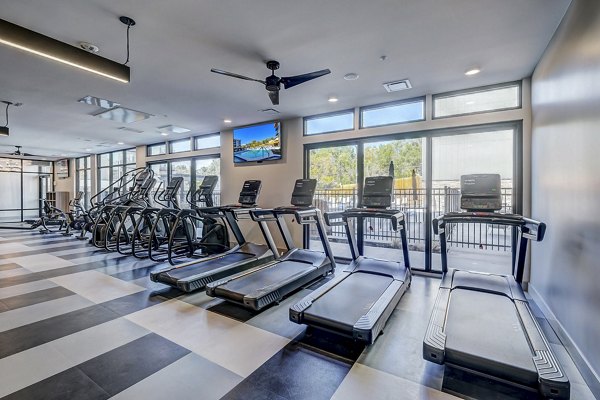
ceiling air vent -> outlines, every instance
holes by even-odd
[[[383,85],[387,92],[393,92],[410,89],[413,87],[408,79],[405,79],[401,80],[384,83]]]

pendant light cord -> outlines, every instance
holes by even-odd
[[[126,34],[127,40],[126,38],[127,45],[126,43],[127,49],[127,58],[124,64],[124,65],[128,64],[130,57],[130,48],[129,41],[130,43],[129,36],[129,31],[131,27],[131,23],[130,23],[128,24],[127,25],[127,30]]]

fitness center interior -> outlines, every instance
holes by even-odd
[[[225,1],[5,0],[0,8],[0,379],[1,399],[339,399],[600,399],[600,262],[600,157],[600,3],[594,0],[302,1]]]

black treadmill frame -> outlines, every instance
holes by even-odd
[[[406,232],[406,226],[404,213],[394,210],[358,208],[341,212],[325,213],[326,223],[330,226],[344,226],[352,257],[352,262],[344,272],[350,272],[331,281],[316,290],[291,307],[289,311],[289,317],[292,322],[309,325],[341,335],[372,344],[381,332],[390,316],[411,283],[411,273]],[[313,303],[352,275],[358,273],[366,273],[384,275],[375,271],[361,270],[361,261],[367,259],[359,251],[354,233],[354,218],[362,223],[365,217],[381,218],[390,220],[394,231],[400,230],[403,254],[404,271],[399,270],[397,275],[390,276],[393,280],[376,302],[372,305],[367,313],[361,316],[350,330],[341,325],[328,320],[316,318],[307,318],[305,313]]]
[[[423,343],[423,359],[439,364],[445,364],[446,324],[452,289],[464,289],[490,293],[490,295],[502,295],[507,297],[513,302],[530,350],[533,363],[538,373],[538,388],[532,388],[548,399],[570,399],[570,386],[569,381],[547,341],[530,308],[521,286],[524,273],[527,248],[529,241],[543,241],[546,228],[545,224],[516,214],[500,214],[489,212],[463,212],[459,213],[450,213],[433,220],[433,229],[440,239],[441,255],[443,276]],[[477,287],[453,286],[454,274],[462,270],[448,268],[446,228],[447,223],[476,223],[499,224],[516,228],[517,251],[513,262],[513,275],[477,273],[482,276],[500,276],[507,279],[508,293],[493,292]],[[490,375],[484,371],[475,371],[471,368],[460,365],[454,361],[449,366],[466,370],[506,383],[506,379]],[[512,385],[523,387],[521,383],[511,382]]]

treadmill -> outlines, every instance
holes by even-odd
[[[325,219],[328,225],[340,225],[344,226],[352,256],[352,261],[343,274],[324,285],[291,307],[289,311],[290,320],[299,324],[304,324],[345,336],[371,344],[375,341],[390,316],[411,282],[411,275],[404,217],[402,212],[390,209],[392,196],[393,180],[391,176],[366,177],[361,203],[362,207],[350,209],[340,212],[325,213]],[[353,221],[362,223],[365,218],[374,218],[390,220],[393,230],[400,230],[403,256],[403,260],[383,260],[365,257],[358,249],[354,231]]]
[[[530,391],[532,395],[550,399],[570,399],[569,381],[532,313],[521,286],[524,271],[528,241],[543,241],[546,225],[543,223],[514,214],[500,214],[492,211],[501,209],[500,175],[470,175],[461,177],[462,194],[461,207],[468,212],[452,212],[433,220],[433,231],[439,235],[443,276],[424,340],[423,347],[424,359],[439,364],[446,364],[444,384],[449,373],[457,372],[460,377],[465,372],[524,390]],[[516,243],[512,275],[493,274],[448,268],[447,251],[447,240],[453,226],[463,223],[476,223],[497,224],[514,228]],[[459,378],[457,389],[462,391],[462,383]]]
[[[242,190],[239,196],[239,204],[216,207],[199,208],[198,211],[207,217],[224,219],[233,233],[238,245],[223,253],[196,260],[167,267],[151,273],[150,277],[152,281],[167,284],[185,292],[190,292],[204,288],[209,283],[271,261],[277,253],[274,243],[265,221],[257,221],[263,235],[267,240],[267,245],[248,242],[241,231],[237,221],[248,217],[251,212],[256,209],[256,203],[261,189],[261,180],[249,180],[244,182]]]
[[[320,210],[312,206],[316,183],[315,179],[298,179],[295,184],[291,202],[292,206],[280,207],[269,210],[251,210],[251,216],[255,221],[260,222],[272,221],[276,223],[283,238],[287,250],[276,260],[262,266],[214,282],[207,285],[207,294],[213,297],[218,297],[257,311],[281,300],[284,296],[297,290],[309,283],[334,271],[335,265],[325,231]],[[297,248],[286,225],[285,216],[294,216],[294,221],[302,225],[315,225],[321,240],[324,251],[319,251]]]

